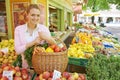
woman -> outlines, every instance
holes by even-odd
[[[40,18],[40,10],[37,4],[30,4],[27,11],[27,23],[16,27],[15,30],[15,35],[14,33],[15,39],[15,51],[19,54],[21,54],[22,58],[22,67],[27,68],[28,66],[26,60],[24,58],[24,54],[23,54],[26,49],[33,46],[34,45],[41,44],[39,43],[43,42],[44,39],[46,41],[50,44],[55,44],[55,42],[53,38],[51,37],[49,29],[43,25],[39,24]]]

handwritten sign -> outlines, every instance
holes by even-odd
[[[2,48],[0,51],[1,51],[6,54],[8,53],[8,48],[6,47],[7,48]]]
[[[60,72],[56,70],[54,70],[53,75],[53,76],[52,80],[56,80],[56,79],[61,77],[61,72]]]
[[[3,76],[5,76],[9,79],[7,80],[13,80],[13,71],[3,71]]]

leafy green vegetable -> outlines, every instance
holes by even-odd
[[[26,59],[29,66],[31,67],[32,65],[32,57],[33,51],[35,46],[31,46],[33,47],[31,47],[25,50],[24,55],[25,55],[25,59]],[[45,48],[45,50],[48,46],[48,43],[45,42],[45,43],[39,45],[35,45],[38,46],[40,46]]]
[[[16,59],[12,65],[15,66],[23,67],[22,66],[22,59],[21,55],[18,55]]]
[[[25,59],[26,59],[29,66],[32,66],[32,53],[34,49],[34,46],[31,47],[25,50],[24,55],[25,55]]]
[[[46,49],[48,47],[48,43],[45,43],[40,46],[44,47]]]
[[[113,55],[109,56],[111,57],[106,57],[108,56],[101,54],[99,54],[93,58],[90,58],[88,61],[88,63],[86,68],[87,72],[87,79],[90,80],[119,80],[120,78],[120,76],[117,75],[120,75],[120,68],[119,70],[120,66],[120,56],[116,56],[116,57]]]

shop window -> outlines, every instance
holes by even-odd
[[[6,15],[6,9],[5,0],[0,0],[0,43],[3,39],[7,39],[9,37],[7,36],[8,30],[7,22]]]
[[[49,6],[49,28],[51,32],[57,31],[58,29],[58,21],[57,12],[57,8],[53,7],[54,6]]]
[[[5,33],[7,33],[7,22],[6,19],[7,21],[6,16],[6,11],[5,0],[1,0],[0,3],[0,32]]]

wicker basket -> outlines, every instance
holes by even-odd
[[[51,71],[57,70],[61,72],[64,72],[67,66],[68,62],[67,50],[62,52],[47,53],[40,53],[39,55],[39,53],[32,56],[32,65],[35,71],[35,72],[39,74],[45,72],[43,71],[48,71],[53,72]]]

